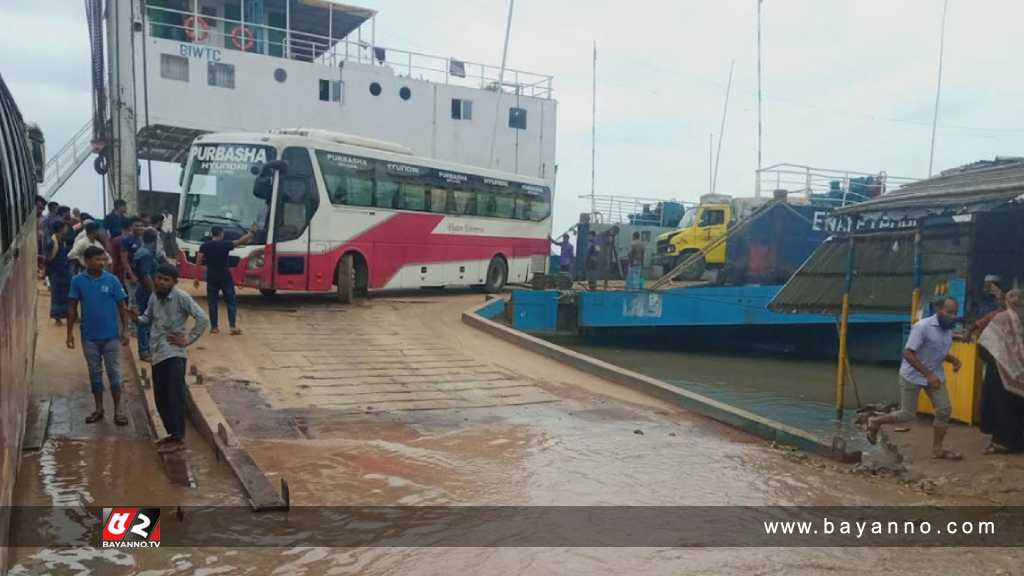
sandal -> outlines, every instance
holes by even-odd
[[[210,329],[210,334],[219,334],[220,332],[219,328],[215,327],[214,327]]]
[[[115,424],[119,426],[127,426],[129,423],[128,417],[123,414],[116,414],[114,418]]]
[[[231,328],[230,330],[230,334],[233,335],[241,335],[243,331],[239,328]]]
[[[983,454],[986,455],[993,455],[1006,454],[1010,453],[1010,449],[995,442],[992,442],[984,449]]]
[[[85,419],[85,423],[90,424],[95,423],[104,418],[104,411],[95,411]]]
[[[957,460],[962,460],[963,458],[962,454],[951,450],[944,449],[937,453],[933,453],[932,459]]]

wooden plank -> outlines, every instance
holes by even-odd
[[[187,395],[189,415],[195,425],[230,467],[242,486],[254,511],[288,510],[289,504],[270,482],[265,473],[239,443],[219,408],[203,385],[195,384],[189,386]]]
[[[145,367],[147,378],[141,377],[133,354],[130,347],[123,347],[122,352],[122,358],[126,358],[128,369],[125,374],[142,394],[142,400],[137,402],[129,401],[129,410],[133,415],[139,411],[138,405],[144,405],[145,418],[152,439],[159,439],[168,435],[156,408],[155,398],[150,378],[151,374],[151,367],[147,363]],[[188,460],[185,451],[170,453],[158,453],[166,474],[172,483],[193,487],[197,486],[196,477]]]
[[[40,450],[45,441],[47,429],[50,418],[52,398],[48,397],[35,397],[31,398],[28,406],[25,433],[22,448],[23,451],[29,451]]]

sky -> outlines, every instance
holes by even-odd
[[[508,67],[553,75],[558,114],[555,233],[568,228],[589,205],[579,197],[591,188],[591,70],[593,43],[598,47],[596,190],[600,194],[695,200],[709,189],[708,138],[723,136],[717,192],[752,196],[757,160],[756,0],[636,0],[630,3],[595,0],[519,0],[515,3]],[[934,112],[943,0],[763,0],[762,9],[763,107],[763,164],[787,163],[913,177],[928,176],[932,116]],[[934,164],[935,171],[986,158],[1024,154],[1024,74],[1019,73],[1024,40],[1018,29],[1024,18],[1024,4],[1016,0],[949,0],[942,89]],[[0,36],[0,71],[26,116],[43,127],[51,155],[88,120],[90,112],[89,53],[82,0],[2,0],[4,34]],[[351,0],[355,4],[379,10],[375,31],[379,45],[500,64],[508,0]],[[100,212],[99,179],[87,163],[57,197],[60,201]],[[736,62],[725,130],[720,130],[729,67]],[[164,177],[164,188],[174,188],[177,170]]]

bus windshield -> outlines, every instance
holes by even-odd
[[[272,147],[236,144],[198,144],[191,149],[191,166],[185,182],[182,214],[178,228],[181,239],[197,241],[202,240],[214,225],[223,228],[227,239],[238,238],[254,225],[257,229],[256,242],[265,241],[268,210],[268,202],[253,195],[253,185],[257,177],[251,172],[251,167],[276,159],[276,151]]]

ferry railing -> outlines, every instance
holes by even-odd
[[[780,163],[756,171],[756,195],[769,194],[775,190],[784,189],[790,194],[803,194],[814,197],[816,201],[831,202],[841,206],[886,194],[890,191],[903,185],[915,182],[920,178],[891,176],[884,171],[873,173],[839,169],[819,168],[796,164]],[[833,187],[833,182],[838,182],[838,188]]]
[[[397,75],[447,85],[457,85],[495,91],[503,91],[524,96],[547,99],[553,97],[553,76],[506,68],[503,78],[499,67],[476,62],[375,45],[359,39],[351,40],[352,33],[342,39],[305,32],[219,17],[202,15],[198,18],[207,25],[203,28],[191,12],[156,6],[146,6],[148,34],[153,37],[275,57],[317,63],[335,67],[344,62],[388,67]],[[251,33],[251,46],[246,48],[248,32],[232,36],[232,31],[240,26]]]
[[[602,224],[623,224],[636,223],[636,218],[645,214],[651,214],[660,203],[672,202],[685,207],[695,206],[697,203],[670,199],[645,198],[610,195],[583,195],[579,198],[591,200],[590,213],[591,222]]]

